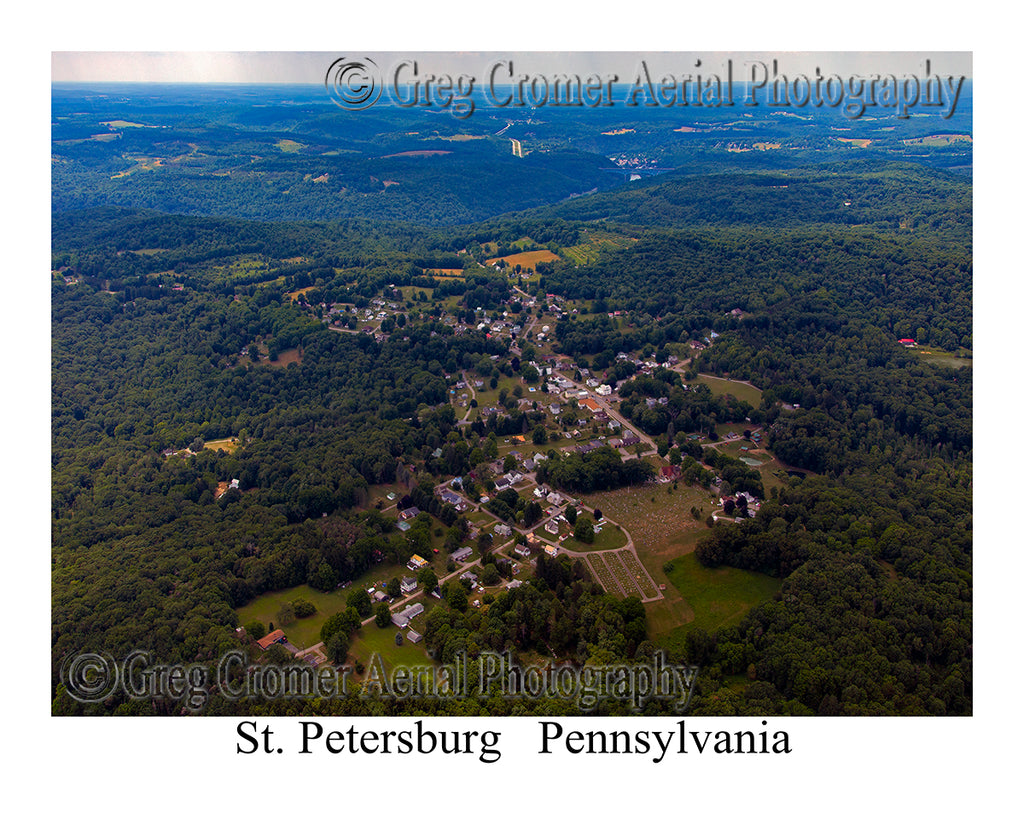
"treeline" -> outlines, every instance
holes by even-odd
[[[651,463],[637,458],[623,461],[618,452],[608,445],[588,453],[573,453],[565,456],[555,455],[537,466],[536,477],[539,484],[547,483],[570,492],[587,493],[618,488],[624,486],[642,484],[654,478],[655,468]]]
[[[591,580],[582,564],[562,556],[552,560],[541,554],[537,562],[536,579],[506,592],[497,594],[484,612],[476,612],[446,604],[434,608],[427,618],[425,641],[435,659],[449,664],[462,653],[473,659],[482,651],[523,653],[536,652],[544,656],[567,657],[579,664],[590,662],[610,664],[634,658],[638,649],[647,638],[646,610],[637,598],[616,599]]]
[[[824,303],[817,310],[778,314],[771,322],[751,321],[731,336],[724,337],[701,357],[701,365],[713,372],[751,379],[764,390],[761,404],[770,425],[769,444],[779,458],[792,466],[837,474],[846,469],[882,466],[895,460],[937,457],[955,461],[970,453],[973,441],[971,367],[952,368],[935,365],[898,345],[878,329],[852,320],[839,329],[833,327],[834,315]]]
[[[662,368],[650,376],[641,375],[622,385],[618,392],[622,399],[618,410],[650,436],[665,434],[671,439],[679,432],[713,434],[717,424],[742,422],[748,417],[757,422],[762,415],[749,404],[730,395],[714,396],[706,385],[700,384],[692,388],[684,384],[678,373]]]

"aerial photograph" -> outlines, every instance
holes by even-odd
[[[53,52],[50,92],[50,712],[53,716],[296,717],[673,717],[852,717],[961,717],[973,715],[973,74],[971,52],[325,52],[113,53]],[[722,752],[787,753],[787,737],[734,730],[719,719],[709,740]]]

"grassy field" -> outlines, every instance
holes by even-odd
[[[291,643],[302,649],[307,648],[320,642],[319,632],[323,624],[330,615],[344,610],[347,606],[346,598],[351,588],[338,590],[328,593],[317,591],[306,584],[288,589],[262,595],[237,611],[240,625],[245,625],[254,620],[260,621],[269,631],[271,622],[277,628],[282,628]],[[283,627],[279,621],[278,613],[283,603],[304,599],[317,607],[317,613],[311,617],[300,619],[289,625]]]
[[[572,551],[600,551],[621,548],[627,544],[627,538],[625,533],[613,524],[605,523],[602,527],[601,532],[596,534],[593,543],[584,543],[570,536],[563,543],[564,547]],[[593,523],[593,516],[589,513],[580,513],[579,518],[587,518]]]
[[[279,353],[276,361],[266,361],[267,364],[274,367],[286,367],[291,363],[302,364],[302,353],[296,348],[290,348]]]
[[[424,643],[414,644],[405,639],[408,630],[401,630],[403,635],[403,644],[399,646],[395,644],[395,636],[399,629],[392,625],[382,629],[373,622],[362,627],[353,637],[349,651],[348,662],[354,664],[358,662],[367,665],[373,652],[379,654],[386,670],[390,673],[397,666],[411,666],[434,665],[424,649]],[[410,627],[421,634],[425,631],[426,612],[414,618]],[[432,602],[438,602],[433,598],[427,598]]]
[[[743,616],[754,606],[773,597],[781,587],[781,580],[757,573],[728,567],[710,569],[701,565],[693,553],[672,559],[668,577],[671,584],[681,595],[692,610],[692,620],[673,629],[667,639],[672,642],[683,638],[690,629],[699,627],[710,633],[720,628],[739,623]]]
[[[232,454],[237,449],[238,445],[237,438],[225,438],[227,439],[222,439],[205,442],[204,447],[205,449],[216,450],[221,450]]]
[[[429,268],[424,270],[424,274],[428,276],[433,276],[437,278],[462,278],[465,273],[464,269],[458,268]]]
[[[211,281],[222,282],[230,281],[239,277],[247,277],[266,270],[266,265],[260,258],[254,255],[237,257],[228,265],[212,265],[204,271],[204,277],[208,275]]]
[[[730,394],[742,401],[746,401],[754,407],[759,407],[761,400],[761,391],[746,383],[703,375],[699,375],[694,382],[707,385],[714,395],[723,395]]]
[[[969,367],[974,365],[972,359],[960,357],[948,352],[935,349],[918,347],[913,351],[921,357],[921,360],[940,366],[955,368]]]
[[[289,297],[292,302],[296,302],[301,294],[305,294],[310,292],[315,289],[315,286],[311,286],[303,288],[284,294]]]

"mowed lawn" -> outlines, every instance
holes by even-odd
[[[761,391],[749,384],[705,375],[700,375],[695,379],[697,383],[705,384],[715,396],[730,394],[742,401],[746,401],[754,407],[759,407],[761,402]]]
[[[619,549],[627,544],[626,534],[614,524],[603,522],[600,533],[595,533],[594,543],[585,543],[577,540],[571,536],[566,538],[562,545],[567,549],[581,552]],[[579,518],[585,518],[590,520],[592,524],[595,522],[593,517],[589,512],[580,513]],[[562,528],[567,528],[571,531],[572,527],[568,527],[564,523]]]
[[[727,626],[736,625],[752,607],[773,597],[781,587],[781,580],[758,573],[729,567],[709,568],[702,566],[694,554],[690,553],[673,559],[667,575],[672,584],[686,601],[692,611],[692,621],[673,629],[669,635],[670,643],[683,638],[689,630],[699,627],[710,633]]]
[[[394,624],[382,629],[374,623],[368,623],[355,633],[350,646],[347,662],[351,664],[361,663],[365,666],[369,664],[371,656],[375,653],[379,655],[387,672],[391,672],[398,666],[409,668],[417,666],[438,665],[426,654],[424,641],[414,645],[405,638],[408,630],[401,630],[403,637],[403,644],[399,647],[395,642],[395,637],[399,630]],[[415,618],[409,627],[423,634],[425,630],[426,613]]]
[[[291,643],[301,649],[307,648],[320,642],[320,629],[328,617],[347,608],[346,598],[352,587],[341,589],[329,593],[319,592],[306,584],[288,589],[264,594],[237,611],[240,625],[244,626],[254,620],[259,621],[269,630],[272,622],[274,628],[282,628]],[[317,614],[297,620],[283,627],[279,621],[279,611],[284,603],[294,601],[299,599],[305,600],[317,607]]]

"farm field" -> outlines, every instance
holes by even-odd
[[[487,265],[491,265],[500,260],[504,261],[510,266],[521,265],[523,270],[533,270],[538,262],[549,262],[556,261],[560,258],[551,251],[546,249],[539,250],[527,251],[502,257],[497,257],[485,260]]]
[[[922,145],[928,147],[945,147],[963,141],[968,143],[973,141],[972,136],[965,134],[937,134],[923,137],[911,138],[902,140],[903,144],[908,145]]]
[[[585,241],[573,246],[562,248],[561,252],[565,258],[573,261],[577,264],[586,264],[593,260],[603,251],[607,249],[618,249],[623,248],[634,242],[634,238],[601,231],[584,230]]]

